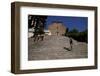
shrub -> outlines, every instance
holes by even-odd
[[[71,32],[66,32],[65,36],[70,37],[71,37],[76,40],[82,42],[86,42],[87,44],[88,40],[88,35],[87,30],[80,32],[79,32],[75,29],[73,30],[69,31]]]

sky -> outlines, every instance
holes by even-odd
[[[78,29],[79,32],[80,30],[80,32],[85,30],[86,28],[87,30],[88,24],[88,17],[75,17],[71,16],[73,17],[69,16],[47,16],[46,23],[46,27],[47,29],[49,25],[53,23],[51,22],[58,21],[62,22],[65,26],[65,27],[69,28],[69,31],[73,29],[74,28]]]

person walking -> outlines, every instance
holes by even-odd
[[[73,42],[72,38],[69,39],[70,43],[70,52],[73,48],[72,45],[73,47]]]

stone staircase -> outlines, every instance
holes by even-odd
[[[43,41],[35,42],[34,42],[33,38],[29,38],[28,41],[29,41],[28,46],[29,50],[28,48],[28,59],[31,60],[41,60],[56,59],[62,59],[77,58],[82,58],[87,57],[87,44],[85,43],[75,41],[77,40],[72,39],[73,41],[73,50],[71,51],[65,50],[64,47],[69,48],[70,48],[69,37],[61,36],[59,36],[55,35],[57,36],[50,35],[52,36],[45,36]]]

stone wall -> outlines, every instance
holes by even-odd
[[[52,36],[53,35],[64,35],[66,31],[66,27],[60,22],[56,22],[52,23],[50,26],[49,24],[48,30],[50,30]]]

